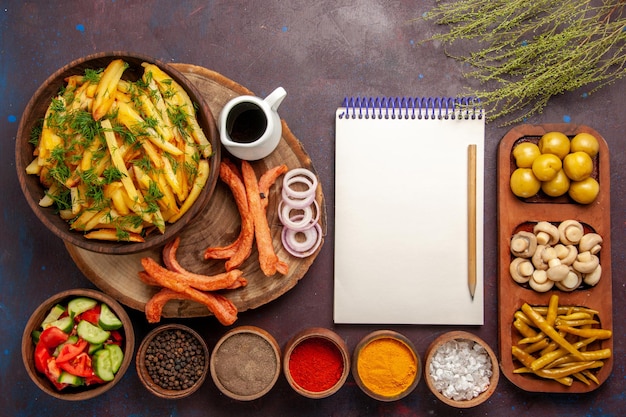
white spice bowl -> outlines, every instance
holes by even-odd
[[[497,358],[490,346],[483,340],[479,337],[469,332],[463,331],[452,331],[443,334],[435,339],[430,345],[426,351],[424,367],[424,378],[429,389],[439,400],[448,405],[457,408],[469,408],[477,406],[488,400],[495,391],[499,380],[499,366]],[[489,384],[486,390],[471,399],[465,400],[454,400],[442,394],[436,387],[431,368],[433,367],[433,359],[438,350],[447,343],[455,340],[458,341],[467,341],[476,343],[483,347],[488,355],[490,360],[492,373],[489,380]]]

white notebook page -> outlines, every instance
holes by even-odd
[[[340,118],[346,109],[338,108],[336,115],[334,323],[421,324],[483,324],[483,293],[484,119],[364,119]],[[477,145],[476,237],[477,243],[477,285],[473,299],[468,288],[468,147],[471,143]]]

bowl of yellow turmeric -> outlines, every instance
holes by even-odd
[[[377,330],[365,336],[358,344],[353,352],[352,367],[352,374],[356,383],[364,393],[376,400],[390,402],[404,398],[414,390],[420,381],[421,369],[421,360],[412,342],[405,336],[397,332],[389,330]]]

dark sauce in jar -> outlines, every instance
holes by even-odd
[[[251,143],[262,137],[266,130],[267,126],[267,120],[265,115],[261,108],[252,103],[238,103],[231,111],[227,120],[226,127],[229,135],[232,140],[239,143]]]

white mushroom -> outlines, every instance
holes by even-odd
[[[546,272],[549,279],[556,282],[566,279],[570,270],[569,266],[560,263],[560,260],[559,263],[553,266],[550,266]]]
[[[524,231],[520,231],[514,235],[511,240],[510,247],[512,254],[517,257],[530,258],[534,253],[536,249],[537,245],[537,241],[536,236],[532,233]]]
[[[578,245],[581,252],[588,251],[595,255],[601,250],[601,246],[603,242],[602,238],[599,234],[595,233],[585,233],[580,240]]]
[[[565,220],[559,224],[558,229],[561,243],[566,244],[564,245],[578,244],[578,243],[584,234],[584,230],[582,224],[575,220]]]
[[[555,245],[559,240],[560,236],[558,228],[554,225],[546,221],[540,221],[534,226],[533,231],[536,236],[538,244],[545,245]]]
[[[567,255],[569,252],[566,246],[560,243],[559,243],[554,246],[558,259],[562,259],[567,256]]]
[[[548,246],[543,250],[542,254],[542,258],[544,262],[548,264],[547,275],[548,278],[553,281],[560,281],[564,279],[569,271],[569,266],[562,264],[560,259],[558,258],[556,249]]]
[[[549,264],[551,260],[558,260],[557,254],[555,248],[554,248],[550,246],[545,246],[541,254],[543,261]]]
[[[583,274],[587,274],[592,272],[598,267],[599,263],[599,258],[595,255],[591,254],[588,250],[584,252],[579,252],[576,261],[571,265],[575,270]]]
[[[543,270],[535,270],[532,275],[532,279],[535,283],[539,284],[543,284],[548,280],[547,271]]]
[[[537,245],[537,248],[531,259],[533,264],[536,269],[543,270],[547,270],[548,266],[547,262],[544,261],[543,257],[543,253],[547,246],[543,245]]]
[[[520,284],[524,284],[528,282],[532,274],[533,274],[534,268],[532,264],[527,258],[516,257],[510,264],[509,270],[512,277],[514,281]]]
[[[588,285],[590,286],[594,286],[598,283],[600,279],[602,274],[602,270],[601,265],[598,265],[596,269],[590,273],[584,275],[583,282]]]
[[[582,281],[582,275],[573,270],[570,270],[567,275],[564,279],[555,283],[555,284],[560,290],[569,292],[574,290],[579,287]]]
[[[554,285],[554,281],[547,279],[542,283],[535,281],[534,276],[529,280],[529,284],[532,289],[538,292],[546,292],[550,290]]]
[[[578,251],[575,245],[566,245],[560,244],[554,247],[557,252],[557,255],[563,265],[571,265],[575,261],[578,254]]]

